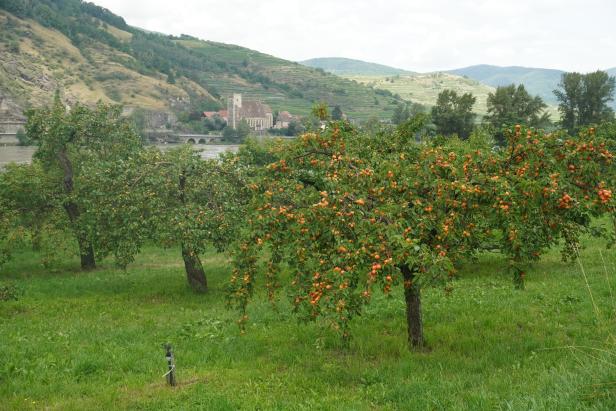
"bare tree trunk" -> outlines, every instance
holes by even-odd
[[[87,237],[80,229],[78,222],[80,214],[80,210],[75,202],[69,200],[64,203],[64,206],[77,237],[81,261],[81,268],[84,270],[90,270],[96,267],[94,251],[92,244],[87,238]],[[69,195],[73,192],[73,170],[72,165],[65,151],[61,150],[58,154],[58,158],[63,169],[64,173],[64,189],[66,194]]]
[[[413,270],[407,265],[401,265],[400,269],[403,275],[404,281],[404,291],[406,306],[406,315],[408,331],[408,338],[409,346],[413,349],[420,349],[425,346],[425,342],[423,332],[423,325],[421,309],[421,293],[420,286],[415,281],[415,275]]]
[[[199,293],[203,293],[207,291],[207,281],[203,267],[198,255],[192,251],[189,247],[182,243],[182,255],[184,262],[188,282],[193,290]]]

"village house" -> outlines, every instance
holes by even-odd
[[[233,94],[232,98],[229,99],[228,104],[228,124],[235,130],[242,120],[246,121],[250,128],[255,131],[259,131],[266,130],[273,127],[273,113],[270,107],[266,104],[259,101],[251,100],[242,101],[242,94]]]
[[[279,129],[288,128],[291,123],[292,122],[297,120],[299,119],[295,116],[294,116],[287,111],[280,111],[276,119],[276,123],[274,127],[275,129]]]
[[[228,123],[228,111],[226,110],[221,110],[217,111],[207,111],[203,112],[203,117],[211,120],[215,118],[215,117],[219,117],[223,120]]]

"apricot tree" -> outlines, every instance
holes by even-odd
[[[102,188],[93,191],[90,197],[98,207],[89,211],[85,217],[91,227],[98,227],[97,245],[101,252],[113,253],[119,265],[124,266],[128,265],[148,240],[165,247],[179,246],[184,264],[188,282],[193,290],[204,293],[207,289],[207,278],[199,256],[208,247],[213,245],[219,250],[224,250],[233,239],[242,216],[245,186],[240,170],[236,167],[234,156],[213,160],[204,160],[188,145],[181,148],[163,152],[155,148],[143,150],[123,162],[114,163],[92,175],[84,185]]]
[[[367,304],[376,288],[388,294],[394,286],[403,285],[410,344],[417,347],[424,345],[420,290],[423,285],[446,282],[454,271],[453,262],[477,249],[482,234],[477,231],[479,213],[472,212],[483,205],[482,189],[472,173],[474,162],[482,160],[474,152],[465,157],[438,147],[421,146],[413,143],[415,133],[424,123],[416,120],[400,128],[393,136],[369,137],[359,135],[345,123],[332,123],[325,132],[305,135],[295,143],[278,147],[279,160],[269,165],[267,175],[259,185],[253,185],[256,214],[250,218],[252,238],[241,245],[236,257],[236,269],[231,282],[232,295],[244,314],[257,272],[255,252],[263,244],[269,244],[271,256],[266,272],[266,284],[272,297],[279,282],[280,265],[284,262],[290,267],[292,280],[290,285],[295,311],[306,319],[326,318],[348,339],[348,323]]]
[[[96,166],[121,161],[141,148],[141,138],[136,134],[127,120],[121,117],[121,107],[100,104],[94,109],[78,105],[68,110],[57,94],[53,106],[29,111],[26,127],[28,136],[38,147],[33,160],[39,162],[48,178],[56,183],[49,186],[52,191],[50,195],[57,199],[57,204],[64,209],[69,221],[69,226],[78,243],[82,269],[91,269],[95,267],[95,257],[94,238],[97,232],[96,228],[84,224],[83,216],[89,207],[97,207],[86,198],[92,190],[77,183],[85,176],[86,169],[96,173]]]
[[[348,339],[349,321],[360,312],[376,290],[388,293],[397,285],[404,289],[409,345],[420,348],[424,343],[421,313],[421,287],[445,283],[451,278],[458,263],[484,249],[486,243],[496,243],[511,260],[516,280],[522,285],[523,275],[521,265],[534,259],[562,238],[574,245],[578,233],[589,226],[590,217],[613,209],[610,184],[599,179],[609,174],[612,156],[603,143],[575,142],[558,135],[546,135],[516,127],[510,134],[509,146],[504,150],[452,140],[443,144],[415,143],[416,134],[423,124],[417,117],[389,135],[363,136],[345,123],[331,123],[325,131],[305,134],[298,141],[273,148],[272,155],[276,160],[268,165],[262,180],[252,186],[254,214],[248,219],[250,230],[235,256],[235,269],[230,283],[231,299],[242,311],[241,325],[246,319],[246,311],[259,271],[259,249],[266,249],[269,256],[264,281],[270,298],[275,298],[283,264],[288,267],[291,280],[289,290],[294,311],[305,319],[325,318]]]

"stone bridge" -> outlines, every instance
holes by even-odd
[[[172,136],[179,142],[187,144],[206,144],[221,143],[223,139],[223,135],[214,135],[192,134],[176,134]]]
[[[17,132],[25,126],[25,122],[21,120],[0,120],[0,145],[6,145],[4,144],[12,145],[18,143]]]
[[[146,131],[146,135],[151,141],[155,141],[159,143],[171,143],[194,144],[213,144],[220,143],[224,140],[222,135],[204,134],[193,134],[177,133],[170,131],[164,131],[152,130],[150,131]]]

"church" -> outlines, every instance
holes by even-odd
[[[247,100],[243,101],[242,96],[243,95],[235,93],[228,101],[228,124],[235,130],[242,120],[245,120],[251,129],[255,131],[259,131],[266,130],[273,127],[273,112],[269,106],[257,100]]]

